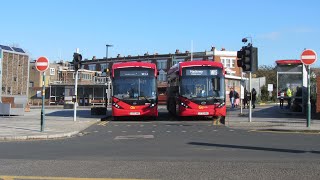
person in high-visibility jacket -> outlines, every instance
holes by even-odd
[[[290,88],[291,87],[288,87],[286,92],[288,104],[287,108],[288,106],[289,110],[291,106],[291,102],[292,92]]]

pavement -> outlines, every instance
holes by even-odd
[[[41,131],[41,111],[40,107],[32,107],[29,112],[25,112],[25,116],[0,116],[0,141],[25,140],[48,139],[66,138],[78,135],[85,129],[98,122],[105,116],[92,116],[89,108],[82,108],[77,110],[77,117],[75,122],[73,119],[73,110],[63,109],[59,107],[50,106],[45,108],[44,131]],[[243,109],[242,114],[239,108],[233,109],[228,108],[225,124],[226,127],[237,129],[244,129],[253,131],[286,132],[294,132],[313,133],[320,134],[320,119],[311,119],[311,123],[310,127],[307,127],[307,121],[305,115],[297,113],[293,114],[284,109],[280,109],[277,105],[261,105],[254,109],[253,108],[252,121],[249,122],[247,109]],[[161,111],[165,111],[165,107],[160,105],[159,110]],[[108,113],[109,115],[112,109],[108,108]]]
[[[13,140],[26,140],[45,139],[49,139],[64,138],[74,136],[78,134],[85,129],[99,121],[105,116],[91,116],[91,112],[90,109],[78,109],[76,121],[73,120],[74,113],[73,110],[65,109],[54,107],[45,107],[45,116],[44,120],[43,131],[41,131],[41,108],[35,108],[31,108],[29,112],[25,112],[25,116],[0,116],[0,141]]]

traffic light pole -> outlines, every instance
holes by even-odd
[[[74,110],[74,115],[73,120],[76,121],[76,117],[77,105],[77,88],[78,84],[77,86],[78,78],[78,70],[76,70],[75,73],[75,95]],[[76,51],[76,53],[79,53],[79,48],[77,48]]]
[[[243,72],[242,74],[242,68],[240,71],[241,80],[240,81],[240,112],[241,116],[243,113],[243,109],[242,104],[243,106],[243,100],[241,96],[243,96],[241,95],[245,93],[243,92],[242,91],[242,80],[243,80],[242,76]],[[242,97],[245,98],[245,95]]]
[[[251,99],[250,97],[249,106],[249,122],[252,122],[252,90],[251,87],[252,89],[251,85],[252,86],[251,82],[252,78],[252,74],[253,73],[249,72],[249,88]]]

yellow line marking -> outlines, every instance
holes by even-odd
[[[69,177],[54,177],[36,176],[0,176],[1,179],[4,180],[13,180],[17,179],[34,180],[142,180],[144,179],[140,179],[124,178],[87,178]]]
[[[108,121],[104,121],[97,124],[100,126],[108,126],[106,125],[110,122]]]

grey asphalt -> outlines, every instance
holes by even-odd
[[[40,131],[41,127],[40,123],[41,119],[41,109],[39,108],[33,108],[23,116],[0,116],[0,140],[17,140],[40,139],[50,139],[72,137],[94,124],[100,121],[103,116],[92,116],[90,110],[91,109],[77,109],[77,117],[76,121],[73,121],[73,110],[67,110],[60,107],[46,107],[45,112],[44,131]],[[264,131],[277,131],[281,132],[292,131],[302,132],[319,133],[320,129],[320,120],[312,119],[310,127],[306,127],[306,120],[305,115],[297,114],[291,114],[275,105],[265,105],[263,106],[259,106],[253,110],[252,118],[252,122],[249,122],[247,115],[248,115],[248,110],[244,109],[241,115],[239,108],[235,109],[228,109],[226,121],[225,125],[230,128],[237,129],[244,129]],[[166,111],[164,106],[161,106],[159,111]],[[110,114],[110,108],[107,113]]]

